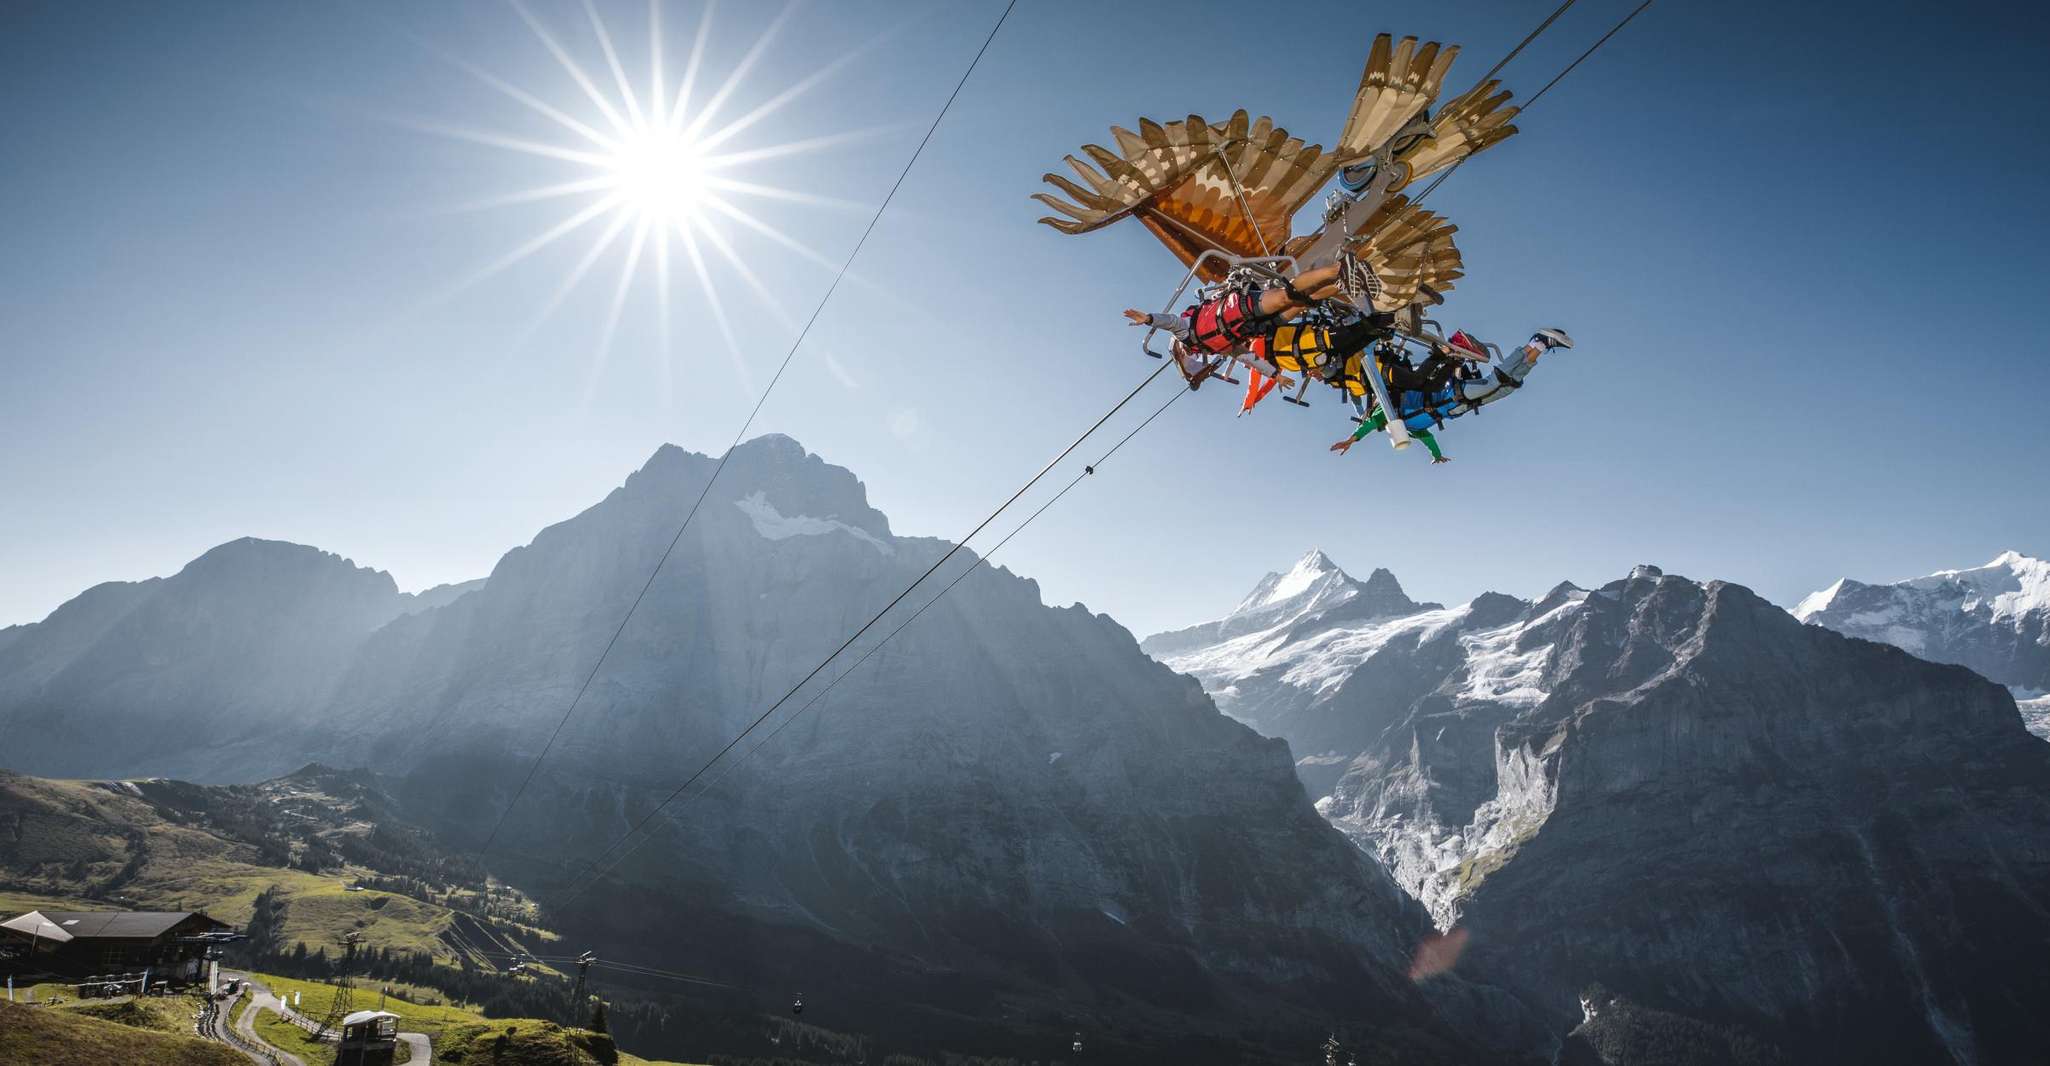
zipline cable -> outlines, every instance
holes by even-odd
[[[1650,6],[1653,0],[1646,0],[1627,15],[1536,93],[1523,106],[1523,111],[1532,106],[1555,85],[1625,27],[1639,14]]]
[[[700,796],[711,788],[711,785],[717,785],[717,781],[721,781],[726,777],[726,773],[732,773],[732,768],[746,760],[746,758],[758,750],[769,744],[769,740],[775,740],[775,736],[779,734],[793,722],[804,715],[804,711],[808,711],[808,709],[812,709],[812,705],[816,705],[820,699],[824,699],[824,695],[831,692],[833,687],[839,683],[841,679],[845,679],[845,676],[856,670],[873,655],[887,644],[900,633],[914,621],[928,609],[943,599],[947,593],[953,591],[953,586],[974,572],[987,560],[996,553],[996,549],[1000,549],[1004,543],[1011,541],[1011,537],[1015,537],[1036,519],[1057,502],[1071,490],[1085,478],[1095,471],[1095,464],[1102,463],[1104,459],[1109,459],[1113,453],[1117,453],[1117,449],[1121,449],[1125,445],[1125,441],[1129,441],[1151,422],[1166,410],[1167,406],[1172,406],[1183,396],[1183,392],[1177,392],[1173,398],[1161,406],[1152,414],[1132,430],[1132,433],[1128,433],[1107,451],[1103,455],[1103,459],[1096,459],[1098,463],[1092,463],[1088,467],[1084,467],[1084,474],[1079,474],[1065,486],[1044,504],[1032,512],[1023,523],[1019,523],[1019,527],[1015,529],[1000,541],[992,549],[976,560],[976,564],[972,564],[968,570],[964,570],[943,588],[931,600],[926,602],[924,607],[918,607],[918,611],[914,611],[906,621],[888,633],[888,635],[884,635],[884,640],[880,640],[871,648],[862,654],[861,657],[856,659],[854,664],[839,674],[836,674],[830,683],[809,701],[804,707],[800,707],[778,726],[773,730],[759,742],[744,752],[742,752],[742,756],[729,765],[727,770],[720,773],[720,777],[715,777],[711,783],[707,783],[707,787],[698,792]],[[654,820],[654,816],[672,804],[676,798],[685,793],[685,789],[691,788],[691,783],[695,783],[699,777],[703,777],[703,773],[713,765],[727,754],[737,744],[762,724],[768,720],[778,707],[782,706],[788,698],[797,693],[797,689],[802,689],[806,683],[810,683],[816,674],[836,658],[840,652],[845,652],[849,646],[853,646],[853,642],[872,625],[875,625],[875,621],[881,618],[881,613],[886,613],[904,599],[904,595],[909,593],[911,588],[916,588],[920,582],[932,574],[933,570],[927,570],[927,574],[920,574],[920,578],[918,578],[918,582],[912,582],[912,586],[903,591],[905,592],[892,602],[879,613],[865,625],[855,633],[855,638],[849,638],[849,642],[836,650],[823,662],[809,674],[806,674],[806,679],[798,682],[796,687],[784,695],[782,699],[777,699],[777,704],[769,706],[769,711],[765,711],[761,717],[757,717],[746,730],[742,730],[742,734],[737,738],[723,750],[720,750],[720,754],[715,754],[715,756],[711,756],[711,760],[702,767],[688,779],[681,785],[672,791],[658,804],[644,816],[637,822],[633,822],[632,828],[627,828],[627,832],[618,840],[614,840],[605,850],[600,852],[598,859],[593,859],[588,868],[591,871],[585,876],[589,879],[584,879],[584,883],[562,899],[556,906],[566,906],[581,896],[596,884],[599,879],[603,879],[603,876],[627,859],[627,855],[631,855],[635,849],[640,849],[640,843],[636,843],[627,849],[627,853],[624,853],[612,861],[607,861],[607,855],[610,855],[624,840],[628,840],[647,826],[650,820]],[[1540,89],[1533,93],[1525,105],[1519,109],[1519,114],[1522,111],[1529,111],[1534,104],[1548,92],[1561,80],[1570,74],[1574,68],[1578,68],[1590,55],[1601,49],[1601,45],[1605,45],[1613,37],[1618,33],[1622,33],[1622,28],[1630,26],[1630,21],[1647,8],[1652,5],[1652,0],[1645,0],[1633,10],[1612,27],[1598,39],[1577,57],[1569,64],[1555,76]],[[1517,43],[1517,47],[1513,47],[1499,62],[1499,64],[1494,64],[1494,68],[1491,68],[1481,81],[1484,82],[1496,74],[1496,72],[1501,72],[1505,66],[1509,66],[1509,60],[1517,58],[1517,53],[1521,53],[1528,45],[1548,29],[1560,15],[1566,13],[1566,8],[1570,8],[1577,0],[1566,0],[1548,16],[1544,22],[1537,25],[1537,29],[1533,29],[1529,35],[1524,35],[1522,43]],[[1435,191],[1439,185],[1443,185],[1444,180],[1460,169],[1460,164],[1453,164],[1453,166],[1441,174],[1427,187],[1417,196],[1417,201],[1412,201],[1412,203],[1419,203],[1431,195],[1431,191]],[[1008,508],[1026,490],[1019,490],[1019,494],[1015,494],[1011,500],[1007,500],[1001,508],[996,508],[990,517],[976,528],[976,532],[981,530],[983,525],[988,525],[988,521],[1001,513],[1004,508]],[[1119,400],[1119,409],[1125,402],[1129,402],[1138,393],[1138,389],[1134,389],[1134,393],[1129,396],[1125,396],[1125,400]],[[1045,476],[1045,472],[1052,468],[1053,463],[1039,471],[1039,476],[1034,477],[1032,482],[1037,482],[1040,476]],[[1140,383],[1140,389],[1144,389],[1148,383],[1152,383],[1152,376]],[[1080,439],[1076,439],[1076,445],[1080,445],[1090,434],[1085,432]],[[966,539],[955,544],[955,551],[965,543]],[[1111,408],[1111,415],[1116,413],[1118,408]],[[1160,368],[1153,373],[1160,373],[1160,369],[1166,369],[1163,364]],[[1075,445],[1069,445],[1068,452],[1073,450]],[[941,564],[947,560],[944,555],[941,559]],[[1095,426],[1091,426],[1091,433],[1095,433]],[[946,556],[953,556],[953,551],[949,551]],[[1027,482],[1026,488],[1031,488],[1031,482]],[[641,841],[646,844],[646,835]],[[1104,423],[1099,420],[1099,426]],[[936,571],[939,564],[935,564]],[[1460,160],[1464,165],[1465,160]],[[1066,451],[1061,454],[1066,456]],[[1056,458],[1056,463],[1061,460]],[[975,534],[970,532],[970,537]],[[1109,416],[1104,417],[1109,419]],[[600,866],[603,862],[603,867]]]
[[[742,987],[710,978],[610,959],[593,959],[589,965],[636,976],[652,977],[704,986],[742,990]],[[483,956],[524,961],[575,965],[581,961],[578,957],[568,956],[540,955],[524,952],[477,952]]]
[[[1164,364],[1124,398],[1093,426],[1079,437],[1074,442],[979,524],[969,536],[958,542],[931,567],[866,623],[782,697],[737,736],[645,815],[635,822],[624,835],[610,844],[588,863],[588,879],[557,905],[565,906],[574,900],[627,857],[624,853],[618,859],[607,862],[607,858],[621,844],[637,835],[650,821],[684,793],[708,771],[757,729],[785,703],[828,666],[958,551],[974,536],[1000,515],[1056,465],[1091,435],[1165,369]],[[710,784],[715,784],[730,772],[730,768],[764,746],[793,721],[814,705],[843,678],[851,673],[941,598],[969,574],[975,571],[988,556],[1028,526],[1083,479],[1093,473],[1094,464],[1090,464],[1082,475],[1078,475],[1009,534],[994,548],[952,581],[903,623],[894,629],[845,671],[835,677],[824,689],[760,742],[743,754],[742,760],[736,760]],[[1645,1],[1627,15],[1536,93],[1520,110],[1526,110],[1560,81],[1612,38],[1641,12],[1650,6],[1652,0]],[[1549,16],[1490,71],[1490,76],[1497,72],[1556,20],[1575,0],[1568,0]],[[1099,463],[1106,459],[1179,399],[1180,392],[1107,451]],[[1456,164],[1419,194],[1419,202],[1459,168]],[[627,854],[640,845],[635,843]]]
[[[528,787],[652,586],[731,457],[840,284],[963,88],[1017,4],[1017,0],[1010,0],[938,113],[790,346],[778,368],[717,464],[684,518],[550,736],[476,854],[486,854]]]
[[[1543,33],[1577,1],[1565,0],[1553,12],[1487,72],[1479,80],[1477,84],[1483,84],[1492,79],[1527,46]]]
[[[1177,389],[1175,394],[1091,463],[988,550],[980,555],[936,594],[876,643],[753,746],[725,765],[721,772],[698,791],[684,798],[681,806],[687,806],[692,799],[707,794],[737,767],[772,742],[781,732],[823,699],[841,681],[856,671],[873,656],[990,559],[1015,537],[1091,475],[1120,449],[1191,390]],[[553,905],[558,909],[565,908],[629,858],[633,852],[653,838],[650,831],[601,868],[594,863],[587,880]],[[680,788],[654,808],[612,846],[631,838],[683,792]],[[609,846],[600,861],[612,850]]]
[[[944,554],[867,621],[691,775],[651,811],[589,861],[589,868],[595,869],[614,849],[637,833],[651,818],[692,785],[881,620],[886,615],[964,548],[967,543],[991,524],[1137,396],[1172,364],[1163,362],[1036,473],[1022,486],[947,550]]]
[[[580,896],[612,869],[616,867],[641,844],[636,843],[616,859],[608,862],[607,858],[619,844],[634,837],[656,816],[680,796],[713,765],[717,763],[742,740],[756,729],[785,702],[851,645],[855,640],[901,600],[903,593],[895,600],[838,649],[817,668],[746,729],[731,743],[702,767],[680,786],[635,823],[622,837],[612,843],[593,860],[589,868],[589,873],[578,876],[588,878],[555,906],[561,907],[566,906]],[[697,794],[702,795],[726,775],[730,770],[765,745],[785,728],[813,706],[843,678],[857,669],[871,656],[921,615],[969,574],[979,568],[980,564],[1038,517],[1092,472],[1094,463],[1079,475],[1065,486],[987,553],[977,559],[976,563],[965,570],[909,618],[861,656],[854,664],[837,676],[823,689],[802,707],[788,718],[759,743],[745,753]],[[1519,112],[1526,111],[1562,79],[1603,46],[1640,13],[1651,5],[1654,0],[1646,0],[1627,15],[1549,81],[1523,105]],[[1577,0],[1566,0],[1489,71],[1488,78],[1496,73],[1542,33]],[[1143,429],[1184,394],[1178,391],[1176,395],[1117,443],[1098,460],[1099,464],[1120,448],[1138,432]],[[1459,168],[1459,164],[1455,164],[1420,193],[1414,202],[1419,202]],[[1026,489],[1022,489],[976,528],[978,532],[1013,503],[1032,484],[1028,481]],[[906,590],[907,594],[933,572],[930,570]],[[1139,391],[1135,390],[1117,405],[1121,407]],[[1055,464],[1048,464],[1033,480],[1045,474]],[[1074,443],[1078,445],[1091,434],[1086,433]],[[1141,385],[1142,389],[1153,380],[1150,375]],[[965,540],[956,544],[953,550],[957,551],[965,544]],[[1069,449],[1063,452],[1063,457],[1074,448],[1072,444]],[[1165,368],[1156,369],[1156,374]],[[947,560],[943,556],[941,564]],[[1113,407],[1112,414],[1118,409]]]
[[[1518,108],[1518,117],[1525,113],[1556,84],[1604,45],[1650,5],[1654,0],[1644,0],[1641,4],[1624,17],[1542,87]],[[1419,204],[1473,156],[1469,155],[1460,159],[1426,186],[1413,200],[1411,204]],[[1519,52],[1575,0],[1568,0],[1502,61],[1490,73],[1490,77]]]

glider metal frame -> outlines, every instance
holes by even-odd
[[[1285,281],[1294,276],[1297,260],[1291,256],[1240,257],[1215,249],[1205,249],[1191,264],[1181,281],[1172,292],[1161,313],[1171,317],[1189,286],[1206,263],[1215,262],[1222,265],[1227,272],[1242,268],[1278,281]],[[1392,448],[1399,451],[1407,448],[1413,440],[1399,417],[1385,382],[1371,359],[1362,359],[1361,364],[1362,373],[1376,401],[1389,415],[1386,426]],[[1151,338],[1160,331],[1159,327],[1149,325],[1141,340],[1141,351],[1155,359],[1172,357],[1172,352],[1163,353],[1153,350],[1150,345]],[[1310,383],[1306,371],[1294,397],[1284,397],[1299,406],[1309,406],[1301,397]],[[1237,385],[1237,380],[1224,375],[1221,380]],[[1428,338],[1413,338],[1422,343],[1430,343]],[[1229,361],[1230,356],[1221,354],[1217,359]]]
[[[1328,214],[1311,254],[1332,243],[1331,222],[1337,222],[1336,247],[1341,247],[1351,237],[1352,215],[1357,213],[1362,220],[1385,201],[1394,186],[1407,183],[1410,175],[1408,166],[1394,163],[1387,144],[1373,156],[1377,171],[1373,180],[1333,216]],[[1215,261],[1223,265],[1227,276],[1234,270],[1243,268],[1285,283],[1301,271],[1296,257],[1287,255],[1237,256],[1213,247],[1195,257],[1161,313],[1169,317],[1206,262]],[[1361,360],[1361,373],[1385,415],[1385,428],[1393,450],[1405,450],[1413,441],[1372,358]],[[1264,252],[1271,252],[1234,170],[1220,145],[1214,153],[1233,189],[1235,200]],[[1309,374],[1306,370],[1294,396],[1283,398],[1295,406],[1308,407],[1303,397],[1309,386]],[[1141,341],[1142,351],[1154,358],[1164,358],[1168,355],[1151,350],[1150,341],[1159,328],[1149,325]],[[1222,380],[1235,385],[1240,383],[1225,371]],[[1228,363],[1229,355],[1218,355],[1215,359]]]

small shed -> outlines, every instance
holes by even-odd
[[[399,1015],[382,1010],[364,1010],[351,1013],[341,1020],[336,1066],[391,1066],[395,1057],[397,1039],[396,1034]]]

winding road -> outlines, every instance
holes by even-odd
[[[255,1032],[254,1024],[260,1010],[269,1010],[283,1017],[289,1017],[283,1002],[267,988],[251,981],[246,974],[223,974],[223,978],[240,979],[247,988],[250,1002],[233,1025],[235,1032],[254,1046],[270,1050],[284,1066],[306,1066],[305,1062],[297,1056],[271,1045]]]
[[[254,1023],[259,1010],[269,1010],[288,1020],[294,1020],[294,1012],[267,988],[255,982],[247,974],[231,974],[223,972],[223,978],[241,980],[251,1000],[250,1004],[243,1012],[234,1028],[237,1033],[257,1047],[266,1048],[273,1052],[282,1066],[307,1066],[301,1058],[267,1043],[255,1032]],[[431,1066],[433,1058],[430,1039],[425,1034],[400,1032],[396,1035],[398,1040],[408,1046],[411,1055],[407,1066]]]

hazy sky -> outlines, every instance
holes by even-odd
[[[2005,548],[2050,554],[2050,375],[2035,314],[2048,276],[2042,5],[1664,0],[1532,109],[1519,136],[1462,169],[1431,201],[1459,223],[1468,272],[1441,317],[1507,344],[1541,324],[1567,327],[1580,347],[1548,361],[1524,393],[1446,431],[1447,467],[1373,443],[1340,460],[1323,451],[1348,428],[1331,399],[1233,420],[1230,389],[1208,389],[1176,407],[1008,549],[1001,561],[1041,580],[1051,602],[1085,601],[1142,633],[1222,613],[1265,571],[1320,545],[1351,570],[1390,566],[1416,596],[1446,601],[1612,579],[1637,562],[1742,582],[1785,604],[1843,574],[1882,580],[1982,562]],[[93,582],[170,573],[210,546],[246,534],[317,544],[419,587],[486,574],[500,553],[600,498],[664,441],[715,451],[729,439],[831,272],[726,214],[707,215],[774,302],[699,238],[732,344],[680,239],[669,241],[666,291],[652,241],[619,296],[633,225],[624,227],[545,320],[538,313],[597,244],[613,216],[602,213],[514,265],[460,286],[582,208],[592,194],[482,207],[478,201],[590,178],[592,165],[447,135],[452,129],[591,150],[577,133],[492,86],[477,71],[593,127],[606,120],[508,5],[10,4],[0,36],[0,203],[0,624],[33,621]],[[1071,239],[1036,224],[1038,175],[1114,123],[1251,109],[1316,142],[1335,135],[1373,34],[1414,33],[1467,46],[1448,83],[1463,89],[1550,9],[1550,0],[1289,4],[1298,21],[1249,38],[1247,4],[1022,1],[758,422],[858,472],[899,532],[956,537],[1151,369],[1117,311],[1164,301],[1180,268],[1136,225]],[[827,202],[721,194],[766,226],[836,262],[844,254],[1001,6],[817,3],[799,7],[706,125],[715,130],[823,71],[816,85],[730,135],[720,152],[825,140],[814,152],[764,153],[731,174]],[[1632,5],[1628,0],[1585,0],[1505,73],[1525,97]],[[717,10],[687,115],[714,97],[777,11],[734,2]],[[534,0],[530,10],[609,97],[617,92],[582,6]],[[645,99],[651,55],[647,7],[602,1],[622,65]],[[703,9],[680,1],[661,10],[670,93]]]

